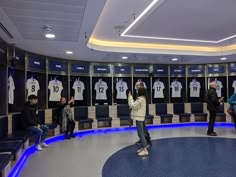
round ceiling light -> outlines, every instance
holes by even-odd
[[[66,54],[73,54],[73,52],[71,51],[66,51]]]
[[[225,57],[223,57],[219,60],[227,60],[227,58]]]
[[[125,60],[129,58],[127,56],[123,56],[123,57],[121,58]]]
[[[49,39],[55,38],[55,34],[49,33],[45,34],[46,39],[47,38],[51,38]]]
[[[177,58],[173,58],[172,61],[177,61],[179,59]]]

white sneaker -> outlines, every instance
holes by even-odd
[[[146,151],[142,150],[142,151],[138,153],[138,156],[148,156],[148,151]]]
[[[39,145],[40,144],[36,145],[36,148],[38,151],[42,151],[44,149]]]
[[[137,153],[141,153],[139,152],[143,151],[143,148],[142,148],[138,150],[137,149]]]
[[[48,145],[44,142],[42,144],[41,142],[41,147],[42,147],[46,148],[50,146]]]

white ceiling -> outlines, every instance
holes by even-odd
[[[197,45],[194,43],[188,42],[168,41],[149,39],[142,39],[121,37],[120,35],[133,21],[153,0],[150,0],[76,0],[0,0],[0,21],[15,38],[10,40],[0,29],[0,36],[9,43],[13,42],[17,44],[17,47],[33,52],[54,57],[87,61],[141,63],[172,63],[171,59],[177,56],[180,60],[173,63],[191,63],[218,63],[220,56],[216,57],[211,57],[184,55],[167,55],[158,50],[159,54],[153,54],[127,49],[122,52],[116,52],[120,50],[99,51],[86,47],[90,36],[94,36],[99,39],[124,42],[142,42],[149,43],[186,44]],[[235,9],[236,5],[236,0],[219,1],[221,0],[200,0],[196,1],[190,0],[160,0],[127,34],[132,35],[168,37],[207,40],[218,40],[234,34],[236,34],[236,23],[235,21],[236,13]],[[43,28],[46,24],[52,26],[52,32],[56,34],[56,39],[49,40],[44,37],[45,32]],[[232,54],[227,61],[236,61],[236,57]],[[72,50],[75,54],[69,55],[65,54],[65,50]],[[129,60],[122,60],[121,56],[128,56]],[[224,44],[234,43],[234,39],[223,43]],[[197,44],[201,46],[207,44]],[[219,55],[224,55],[222,51]],[[84,37],[87,32],[87,38]]]
[[[155,9],[148,17],[142,21],[132,29],[129,34],[133,35],[148,36],[162,37],[171,38],[176,38],[193,39],[202,40],[217,41],[227,37],[232,36],[236,34],[236,23],[235,19],[236,15],[235,9],[236,5],[236,0],[224,0],[226,1],[218,0],[165,0],[162,4]]]

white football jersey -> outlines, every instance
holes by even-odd
[[[63,91],[63,86],[61,81],[57,80],[51,80],[49,83],[48,88],[50,91],[49,101],[60,101],[61,95],[62,89]]]
[[[164,83],[161,81],[155,81],[153,86],[154,92],[154,98],[164,98],[163,90],[165,89]]]
[[[139,81],[136,82],[142,82],[144,86],[144,88],[147,88],[146,83],[142,81],[137,80]],[[136,84],[135,82],[135,88],[137,94],[138,92],[138,87],[137,89]]]
[[[14,93],[15,87],[13,77],[10,75],[8,79],[8,103],[10,104],[14,104]]]
[[[223,87],[222,82],[217,80],[216,83],[216,92],[218,97],[221,97],[221,90]]]
[[[190,90],[190,97],[200,97],[200,91],[201,85],[200,87],[200,82],[194,80],[192,81],[191,81],[189,86]]]
[[[85,89],[84,83],[82,81],[78,80],[77,79],[74,83],[72,88],[74,89],[74,99],[77,100],[83,100],[83,92]]]
[[[103,81],[99,80],[99,81],[95,83],[95,87],[94,88],[96,91],[96,100],[107,100],[106,90],[108,89],[107,83]]]
[[[181,93],[182,85],[179,81],[174,81],[171,83],[172,93],[172,97],[174,98],[181,97]]]
[[[35,79],[33,78],[31,78],[27,80],[26,85],[27,93],[28,91],[27,98],[29,95],[33,95],[37,96],[38,94],[38,90],[40,90],[39,82]]]
[[[234,93],[236,93],[236,80],[234,80],[232,86],[234,89]]]
[[[127,95],[126,92],[128,89],[127,83],[124,81],[120,81],[116,82],[116,87],[117,93],[116,98],[119,99],[127,99]]]

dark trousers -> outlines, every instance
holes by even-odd
[[[208,129],[207,133],[213,133],[214,131],[214,127],[216,116],[216,111],[208,111],[210,112],[210,116],[209,120]]]
[[[151,141],[151,139],[148,129],[147,129],[145,121],[143,121],[143,129],[146,141],[149,142]]]
[[[28,127],[27,130],[31,132],[35,135],[35,143],[36,145],[44,141],[46,137],[47,133],[49,129],[48,126],[44,125],[40,125],[40,128],[39,128],[35,126]]]
[[[74,131],[75,126],[75,122],[72,120],[68,119],[67,124],[67,131],[66,129],[65,133],[67,136],[68,132],[72,135]]]

